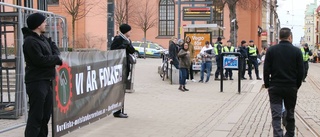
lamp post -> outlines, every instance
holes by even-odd
[[[273,35],[274,29],[272,25],[271,25],[269,29],[270,33],[270,45],[273,45]]]
[[[234,33],[234,38],[233,43],[234,41],[234,47],[236,47],[236,26],[235,28],[236,24],[236,19],[234,19],[230,22],[233,23]]]

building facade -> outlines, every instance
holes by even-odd
[[[317,39],[315,34],[316,26],[316,18],[315,14],[317,6],[317,0],[315,0],[314,3],[311,3],[306,6],[305,16],[304,21],[304,42],[308,44],[310,49],[314,49],[315,46],[317,42],[316,43],[316,39]]]
[[[210,4],[182,4],[181,7],[177,4],[178,0],[103,0],[105,1],[97,0],[84,1],[79,8],[87,15],[77,19],[75,23],[75,42],[72,41],[72,17],[64,3],[68,0],[49,0],[46,8],[48,11],[67,17],[68,35],[69,46],[74,45],[74,48],[93,48],[101,50],[107,50],[107,44],[113,39],[109,37],[111,36],[117,35],[118,29],[120,23],[116,21],[116,16],[120,14],[115,11],[120,8],[118,2],[123,1],[130,7],[125,11],[129,18],[121,22],[128,22],[132,27],[131,39],[135,41],[141,41],[145,40],[157,43],[167,48],[171,37],[176,36],[184,37],[184,30],[182,27],[189,24],[205,24],[210,23],[217,24],[225,29],[219,33],[214,33],[212,39],[214,43],[219,35],[223,38],[223,43],[230,39],[230,24],[232,19],[229,18],[229,9],[227,5],[225,6],[219,4],[219,0],[205,0],[211,2]],[[260,0],[250,6],[239,2],[236,9],[237,15],[237,19],[236,17],[238,27],[237,40],[237,45],[239,45],[242,40],[253,40],[260,49],[262,45],[261,35],[262,29],[262,14],[263,16],[262,10],[263,4]],[[178,17],[182,15],[181,10],[185,7],[192,7],[190,6],[211,7],[213,10],[213,16],[212,20],[206,21],[183,21],[182,17],[179,25]],[[149,20],[155,20],[155,24],[148,29],[144,40],[144,32],[138,22],[141,20],[141,14],[137,13],[145,13]],[[33,3],[33,8],[37,8],[37,2]],[[107,29],[111,26],[115,28],[111,31]],[[110,13],[110,8],[114,8],[114,12]],[[143,9],[149,9],[146,13]],[[113,21],[114,25],[109,23]],[[13,4],[16,0],[12,0]],[[267,30],[266,26],[263,30]],[[113,5],[109,6],[111,2]]]

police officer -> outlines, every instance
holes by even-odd
[[[222,49],[223,47],[221,46],[222,42],[221,43],[222,38],[220,36],[219,38],[218,36],[217,41],[214,45],[214,50],[216,59],[216,63],[217,67],[215,74],[215,80],[221,80],[217,77],[219,77],[219,73],[221,76],[221,79],[222,77],[225,81],[226,80],[223,76],[223,75],[224,74],[220,74],[220,68],[221,69],[223,69],[219,66],[221,65],[220,62],[221,64],[220,60]]]
[[[305,79],[307,76],[308,71],[309,67],[308,63],[309,59],[309,56],[313,55],[312,54],[308,47],[308,45],[306,42],[301,49],[302,54],[303,58],[304,73],[303,82],[306,82]]]
[[[229,40],[228,39],[227,44],[225,47],[224,45],[223,52],[235,52],[235,48],[232,46],[231,45],[231,41]],[[233,69],[228,68],[224,69],[226,70],[225,75],[225,79],[228,79],[228,75],[230,80],[233,80],[232,75],[233,75],[232,70]]]
[[[244,77],[246,69],[246,62],[248,58],[247,48],[246,46],[247,44],[245,40],[242,40],[241,43],[241,45],[238,50],[240,53],[241,54],[240,59],[240,66],[241,80],[245,80],[248,79]]]
[[[251,81],[252,79],[252,65],[254,65],[254,67],[256,75],[257,80],[261,80],[261,78],[259,76],[258,63],[257,58],[259,54],[258,48],[254,45],[253,40],[250,40],[249,42],[249,46],[247,50],[248,50],[248,73]]]

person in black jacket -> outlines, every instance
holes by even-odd
[[[304,73],[303,62],[302,54],[300,50],[292,45],[292,31],[288,28],[281,28],[280,31],[280,37],[281,41],[278,45],[272,46],[267,50],[264,65],[264,82],[265,88],[268,88],[269,97],[272,116],[272,122],[274,137],[283,137],[283,130],[281,129],[282,101],[283,101],[287,112],[286,121],[287,122],[285,127],[287,132],[286,131],[285,136],[292,137],[294,136],[295,124],[294,112],[297,99],[297,94],[298,90],[301,86]]]
[[[240,58],[240,66],[241,80],[245,80],[247,79],[243,76],[245,76],[246,66],[247,63],[246,62],[248,59],[247,49],[246,45],[246,41],[244,40],[241,41],[241,46],[239,47],[239,51],[241,55]]]
[[[44,137],[48,135],[48,127],[47,125],[50,119],[53,108],[53,82],[52,82],[55,78],[55,65],[62,65],[62,59],[59,57],[60,53],[55,43],[51,41],[51,38],[44,37],[46,22],[46,17],[39,13],[34,13],[27,17],[27,27],[21,28],[24,36],[23,51],[26,64],[25,71],[25,77],[26,91],[28,95],[30,108],[29,106],[28,118],[26,127],[25,132],[25,137]]]
[[[179,70],[179,61],[177,55],[179,51],[179,46],[177,44],[177,39],[176,37],[172,37],[169,47],[169,57],[171,61],[171,62],[177,70],[178,68]]]
[[[130,71],[131,73],[131,69],[130,65],[131,65],[129,61],[129,54],[133,54],[135,51],[134,47],[133,47],[130,39],[127,38],[130,37],[131,32],[131,26],[130,26],[127,24],[121,24],[119,28],[120,32],[118,36],[115,36],[115,37],[111,45],[111,50],[124,49],[126,50],[126,55],[127,59],[126,68],[127,66],[126,76],[124,77],[128,78]],[[123,113],[124,112],[120,110],[113,113],[114,117],[125,118],[129,117],[128,116],[127,114]]]

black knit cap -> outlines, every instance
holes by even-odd
[[[45,20],[46,18],[45,16],[39,13],[35,13],[31,14],[29,17],[28,15],[27,21],[27,25],[29,29],[33,30],[40,26]]]
[[[131,30],[131,26],[127,24],[122,24],[122,26],[121,24],[119,28],[121,33],[124,34],[130,31]]]

